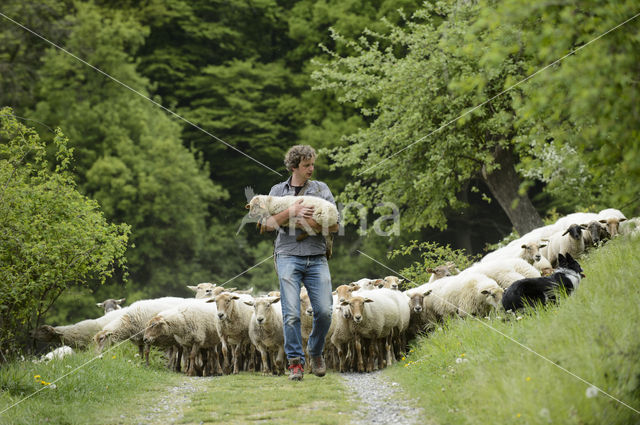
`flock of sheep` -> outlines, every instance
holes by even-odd
[[[598,214],[576,213],[559,219],[555,224],[536,229],[484,257],[481,261],[462,271],[451,262],[427,271],[433,273],[429,282],[401,292],[402,280],[395,276],[388,276],[382,279],[365,279],[335,288],[332,323],[325,345],[325,357],[328,367],[341,371],[372,371],[393,364],[405,351],[409,340],[417,334],[428,331],[446,317],[470,315],[484,317],[493,310],[502,308],[501,299],[504,292],[512,283],[521,279],[546,275],[552,272],[559,254],[569,253],[574,257],[620,233],[638,234],[640,227],[636,218],[627,221],[619,210],[607,209]],[[149,348],[154,346],[166,352],[169,368],[194,376],[213,375],[260,370],[265,373],[283,374],[286,366],[280,299],[278,291],[255,297],[248,291],[238,291],[208,283],[188,287],[196,293],[194,298],[168,297],[137,301],[126,307],[119,306],[124,300],[108,300],[98,305],[106,310],[101,318],[85,320],[69,326],[42,326],[34,333],[37,340],[85,348],[94,342],[99,353],[108,345],[129,339],[139,346],[140,354],[148,360]],[[312,327],[313,313],[306,290],[302,288],[300,296],[302,333],[305,346]]]

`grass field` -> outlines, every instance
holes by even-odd
[[[511,423],[534,424],[640,424],[640,317],[640,241],[618,238],[580,259],[586,275],[577,292],[554,306],[520,315],[521,319],[503,314],[493,315],[491,319],[450,321],[433,334],[415,341],[406,359],[386,372],[424,407],[426,416],[442,424],[504,424]]]

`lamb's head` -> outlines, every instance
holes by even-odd
[[[440,265],[435,267],[436,268],[427,268],[427,272],[431,273],[435,276],[433,280],[437,280],[452,275],[452,269],[454,269],[456,264],[450,263],[454,265],[450,268],[449,264]]]
[[[246,207],[249,211],[248,216],[249,218],[260,219],[268,217],[271,215],[268,210],[268,203],[269,195],[255,195],[249,202]]]
[[[399,287],[403,280],[396,276],[388,276],[383,279],[384,281],[384,287],[387,288],[394,290],[399,290]]]
[[[269,317],[271,317],[271,305],[280,301],[280,297],[264,297],[262,298],[258,298],[253,301],[245,301],[244,304],[254,307],[254,313],[256,324],[260,327],[269,321]]]
[[[167,326],[166,320],[161,316],[154,316],[147,324],[147,328],[146,326],[143,341],[147,344],[151,344],[160,336],[164,334]]]
[[[610,233],[606,224],[595,220],[584,225],[589,235],[593,246],[598,246],[602,242],[603,242],[610,237]]]
[[[96,352],[99,353],[107,346],[110,345],[111,341],[111,337],[113,333],[111,330],[103,330],[99,332],[94,336],[94,340],[97,344],[96,348]]]
[[[214,288],[216,288],[216,284],[207,282],[203,282],[205,283],[200,283],[196,286],[192,286],[188,285],[187,288],[195,292],[195,299],[208,298],[214,296]]]
[[[341,305],[348,308],[350,314],[356,324],[361,323],[364,317],[364,309],[365,303],[370,303],[375,301],[368,298],[357,296],[342,302],[341,301]]]
[[[521,245],[522,250],[521,257],[530,264],[540,261],[541,257],[540,248],[546,247],[546,243],[540,242],[530,242],[525,244]]]
[[[413,314],[420,314],[423,310],[423,306],[424,298],[430,294],[432,291],[431,289],[424,292],[414,291],[409,293],[409,300],[410,312]]]
[[[561,235],[564,236],[568,234],[572,239],[578,241],[582,240],[582,231],[587,227],[584,225],[579,225],[573,224]]]
[[[500,308],[504,290],[494,282],[487,282],[479,285],[479,290],[481,298],[485,303],[496,309]]]
[[[241,299],[238,295],[231,293],[224,292],[215,297],[215,303],[216,303],[218,319],[222,321],[227,320],[233,312],[235,305],[235,301]]]
[[[347,300],[351,298],[353,292],[359,290],[361,286],[355,285],[339,285],[334,292],[335,293],[333,294],[338,296],[338,301],[341,302],[345,300]]]
[[[613,237],[619,234],[619,223],[625,221],[626,219],[627,218],[610,217],[610,218],[598,220],[601,221],[599,222],[605,225],[609,233],[610,237]]]
[[[105,314],[115,310],[121,309],[121,305],[124,301],[125,303],[126,298],[115,300],[117,299],[108,299],[100,303],[96,303],[97,307],[102,308],[104,308],[104,312]]]
[[[56,328],[49,325],[44,325],[36,329],[33,333],[33,337],[38,341],[49,343],[55,342],[60,344],[62,341],[62,333],[57,330]]]

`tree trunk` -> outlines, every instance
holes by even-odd
[[[487,174],[486,168],[483,166],[482,175],[483,179],[489,188],[491,192],[507,215],[512,224],[518,233],[522,235],[536,228],[544,225],[542,220],[527,194],[521,195],[518,192],[520,184],[520,178],[516,172],[515,167],[515,157],[512,151],[497,147],[494,153],[494,158],[496,162],[500,167]]]

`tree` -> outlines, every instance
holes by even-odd
[[[32,115],[40,120],[61,126],[69,136],[79,158],[75,169],[81,189],[100,203],[109,218],[117,222],[126,222],[132,226],[131,242],[135,246],[128,255],[131,279],[146,296],[163,295],[177,291],[185,291],[184,286],[205,275],[209,277],[223,268],[224,256],[215,263],[206,262],[203,257],[209,245],[224,237],[207,230],[217,222],[210,218],[218,203],[228,197],[228,193],[209,179],[210,170],[200,156],[183,145],[180,125],[151,103],[56,49],[49,49],[44,55],[39,73],[39,101]],[[67,49],[103,71],[148,96],[150,83],[137,73],[134,54],[144,41],[147,32],[133,16],[89,4],[78,3],[76,12],[66,18],[70,24],[69,37],[64,45]],[[231,249],[226,252],[230,259],[235,256]],[[230,235],[234,229],[225,229]]]
[[[385,201],[393,202],[403,210],[403,225],[414,230],[429,226],[440,228],[446,227],[446,212],[466,205],[458,195],[468,187],[477,191],[476,179],[483,181],[518,231],[522,234],[543,223],[526,192],[527,183],[515,170],[519,155],[526,146],[519,144],[511,95],[501,96],[478,108],[473,108],[500,93],[508,79],[522,75],[527,59],[516,52],[491,69],[484,69],[479,62],[480,52],[466,48],[469,36],[468,28],[477,20],[479,6],[469,2],[441,2],[434,4],[425,4],[403,28],[389,23],[386,34],[367,31],[355,42],[335,33],[336,42],[344,43],[357,53],[350,55],[339,55],[333,52],[333,59],[314,75],[316,88],[337,92],[341,102],[355,105],[370,124],[348,138],[348,146],[335,149],[333,155],[338,167],[353,167],[354,181],[347,186],[345,199],[372,205]]]
[[[51,166],[46,159],[47,148],[35,131],[18,122],[9,108],[3,108],[0,113],[0,342],[3,347],[14,350],[25,346],[29,331],[35,327],[56,299],[66,290],[75,285],[85,285],[92,279],[104,283],[117,267],[123,267],[130,228],[125,224],[109,224],[95,201],[89,199],[79,193],[69,170],[73,151],[67,147],[67,140],[60,130],[56,130],[52,145],[56,160]]]
[[[555,196],[560,207],[569,211],[590,208],[596,210],[613,206],[626,209],[629,214],[638,214],[640,166],[640,103],[638,95],[640,53],[637,3],[632,1],[603,2],[593,1],[524,4],[515,0],[485,1],[473,33],[490,33],[480,59],[489,69],[504,61],[516,50],[528,58],[528,75],[564,57],[560,62],[538,74],[521,87],[522,95],[513,101],[522,142],[530,146],[530,154],[525,156],[521,165],[522,172],[545,182],[547,191]],[[634,20],[619,26],[634,16]]]

